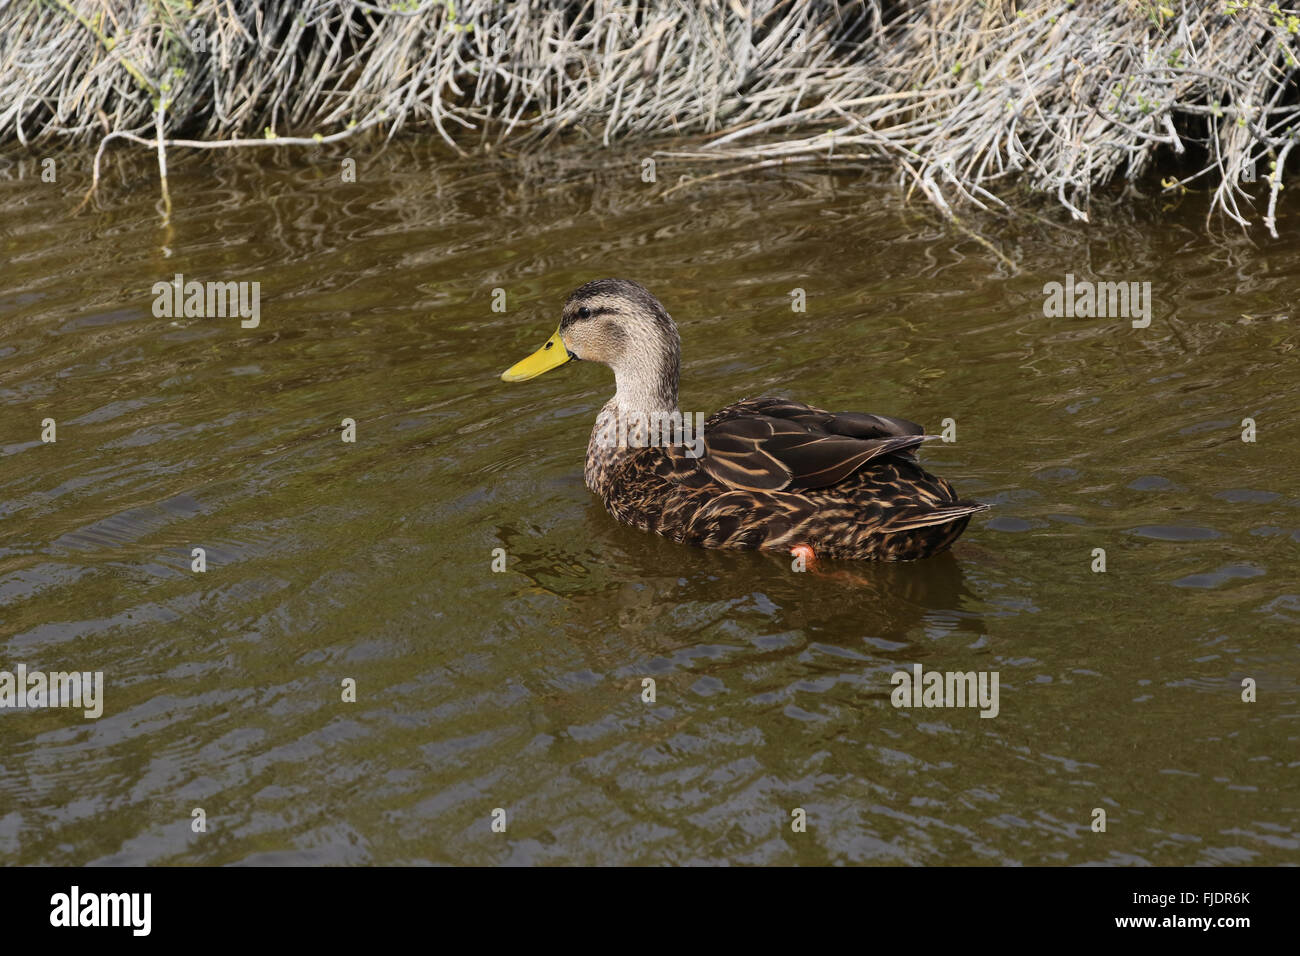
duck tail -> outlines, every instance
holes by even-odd
[[[938,435],[922,434],[915,434],[889,440],[896,445],[889,450],[894,453],[899,454],[915,461],[917,448],[925,442],[936,441],[942,441],[942,437]]]
[[[892,516],[881,529],[889,533],[906,531],[946,524],[986,510],[991,506],[986,504],[971,502],[957,502],[950,505],[932,509],[903,511]]]

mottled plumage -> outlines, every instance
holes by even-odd
[[[960,500],[947,481],[926,472],[915,460],[915,449],[927,439],[919,425],[900,419],[855,412],[828,412],[778,397],[742,401],[716,412],[703,425],[703,454],[693,458],[689,434],[674,437],[680,444],[647,444],[636,424],[677,413],[678,334],[667,312],[647,290],[627,279],[590,282],[569,296],[556,338],[502,376],[511,381],[532,377],[571,358],[601,361],[614,367],[618,391],[600,412],[588,447],[585,482],[618,521],[686,543],[705,547],[788,551],[806,544],[819,557],[888,560],[920,559],[948,548],[962,534],[972,514],[988,506]]]

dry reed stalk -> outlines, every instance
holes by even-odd
[[[253,0],[0,0],[0,141],[24,145],[121,139],[154,147],[165,164],[164,147],[331,143],[365,129],[428,127],[457,152],[495,149],[508,140],[522,150],[537,149],[570,132],[601,144],[668,135],[705,137],[697,146],[663,151],[662,157],[719,161],[732,172],[811,162],[891,161],[914,188],[950,218],[958,206],[1000,207],[1013,180],[1051,195],[1076,218],[1088,218],[1092,189],[1120,177],[1132,180],[1153,171],[1187,170],[1164,183],[1172,191],[1204,183],[1214,190],[1212,209],[1245,227],[1252,199],[1241,183],[1254,169],[1269,187],[1265,226],[1276,235],[1276,203],[1300,116],[1296,77],[1300,17],[1295,9],[1250,0],[762,0]]]

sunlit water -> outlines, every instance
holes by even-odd
[[[468,161],[397,144],[358,163],[358,183],[340,183],[339,156],[294,152],[172,158],[173,223],[164,229],[148,151],[115,153],[98,198],[77,214],[90,157],[68,157],[57,184],[42,183],[31,159],[0,174],[0,667],[104,672],[104,716],[92,721],[68,710],[0,710],[0,863],[1025,863],[1273,864],[1299,861],[1300,424],[1295,322],[1300,248],[1284,202],[1278,243],[1207,234],[1200,199],[1123,201],[1084,224],[975,222],[1018,268],[883,181],[811,175],[733,177],[662,195],[681,170],[660,166],[660,184],[641,183],[639,157],[577,149],[546,168]],[[927,444],[921,459],[966,496],[991,503],[949,555],[907,565],[833,564],[799,575],[784,556],[694,550],[614,524],[582,484],[582,461],[594,414],[613,389],[608,369],[579,363],[512,387],[498,373],[546,340],[570,288],[602,275],[634,277],[657,293],[682,327],[682,408],[699,411],[764,393],[955,427],[957,442]],[[1153,321],[1044,317],[1043,284],[1066,277],[1152,282]],[[1001,711],[893,708],[890,674],[912,669],[999,672]],[[261,320],[154,317],[152,285],[179,272],[188,279],[261,282]],[[192,548],[206,549],[207,572],[191,571]],[[807,290],[807,312],[791,311],[793,288]],[[56,419],[57,442],[41,442],[43,419]],[[807,811],[807,833],[792,832],[793,809]],[[356,420],[356,443],[342,442],[342,419]]]

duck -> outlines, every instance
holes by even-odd
[[[556,331],[539,349],[503,372],[503,382],[524,382],[575,360],[605,364],[614,372],[615,394],[600,410],[588,444],[584,481],[616,521],[685,544],[707,548],[785,552],[806,563],[823,559],[906,561],[926,558],[949,549],[986,504],[960,499],[948,481],[921,468],[915,450],[932,437],[912,421],[877,414],[827,411],[783,397],[763,397],[741,400],[709,415],[680,413],[678,400],[681,354],[679,329],[659,299],[634,280],[609,278],[586,282],[567,296]]]

